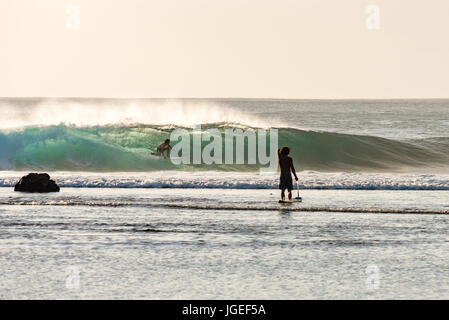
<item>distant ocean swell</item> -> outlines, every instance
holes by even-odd
[[[258,171],[259,166],[250,164],[176,165],[167,160],[161,159],[150,155],[150,149],[154,151],[159,143],[170,136],[171,131],[177,127],[153,125],[113,125],[82,127],[62,125],[38,126],[0,131],[0,170],[31,171],[76,171],[99,172],[142,172],[166,170],[185,171],[201,171],[205,170],[235,172],[245,172]],[[447,168],[449,161],[449,138],[441,138],[401,141],[392,140],[371,136],[343,134],[328,132],[307,131],[291,128],[279,128],[279,146],[287,145],[292,147],[292,156],[299,170],[310,170],[324,172],[394,172],[416,168]],[[229,129],[245,129],[249,127],[227,123],[215,123],[203,126],[203,130],[210,128]],[[245,139],[245,151],[247,147]],[[203,142],[203,146],[209,142]]]

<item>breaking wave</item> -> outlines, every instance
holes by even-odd
[[[169,137],[173,129],[183,127],[177,126],[130,124],[112,124],[114,125],[90,126],[53,125],[45,126],[31,126],[17,129],[4,129],[0,131],[0,170],[40,170],[63,171],[112,172],[138,172],[168,170],[187,171],[235,171],[240,172],[257,171],[261,166],[249,164],[177,165],[168,160],[153,156],[150,150],[154,150],[161,141]],[[393,172],[413,169],[424,170],[444,170],[449,162],[449,138],[440,138],[400,141],[371,136],[344,134],[329,132],[307,131],[294,128],[279,128],[279,146],[289,145],[292,149],[292,156],[298,169],[326,172],[375,172],[384,171]],[[201,129],[218,128],[224,133],[224,129],[249,129],[246,125],[222,122],[205,125]],[[223,138],[223,158],[225,139]],[[247,142],[245,138],[245,150],[247,150]],[[209,143],[203,141],[203,146]]]

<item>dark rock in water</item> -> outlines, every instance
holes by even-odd
[[[39,174],[37,173],[31,173],[26,176],[22,177],[19,182],[15,186],[14,191],[43,193],[50,192],[59,192],[60,188],[57,185],[54,180],[50,180],[50,176],[46,173]]]

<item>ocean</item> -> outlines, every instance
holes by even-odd
[[[386,299],[449,299],[448,268],[446,262],[449,258],[449,100],[309,100],[239,99],[80,99],[0,98],[0,298],[35,299]],[[279,147],[288,145],[298,174],[301,203],[279,204],[279,172],[262,172],[260,163],[173,164],[171,160],[152,156],[151,152],[175,130],[184,130],[192,139],[199,124],[203,130],[277,130]],[[28,172],[48,172],[62,189],[55,194],[25,194],[12,191],[14,184]],[[271,148],[258,142],[257,147],[267,154]],[[249,159],[249,144],[245,139],[245,158]],[[225,141],[216,144],[225,150]]]

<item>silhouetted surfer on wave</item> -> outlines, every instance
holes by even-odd
[[[163,156],[165,159],[169,157],[170,153],[170,151],[172,148],[170,145],[170,139],[166,139],[165,141],[160,143],[157,148],[157,151],[150,154],[158,156]]]
[[[292,159],[289,155],[290,151],[290,147],[283,147],[278,150],[279,165],[281,170],[279,189],[281,189],[281,197],[284,202],[285,198],[285,189],[288,189],[288,196],[289,200],[292,200],[292,179],[291,172],[295,176],[295,180],[298,181],[298,178],[296,174]]]

